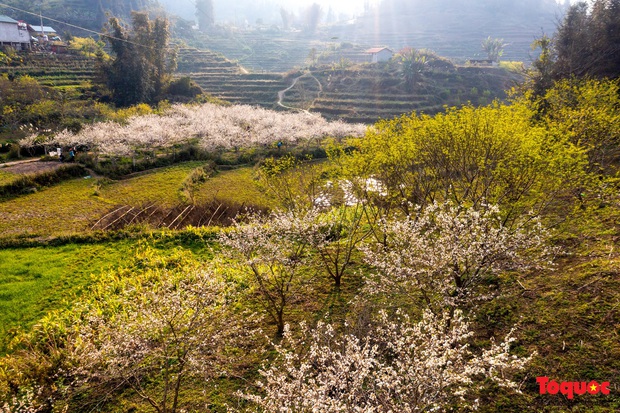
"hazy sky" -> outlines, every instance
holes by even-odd
[[[325,13],[331,8],[337,17],[340,13],[345,13],[349,16],[353,16],[361,14],[364,10],[366,5],[374,6],[382,0],[255,0],[251,1],[243,0],[213,0],[215,8],[216,21],[229,20],[232,15],[238,16],[251,11],[247,9],[252,9],[252,15],[262,14],[259,10],[265,11],[265,15],[259,16],[269,20],[275,20],[279,23],[279,7],[281,6],[288,10],[298,14],[298,12],[313,3],[317,3],[321,5]],[[166,5],[170,11],[191,20],[195,18],[195,0],[159,0],[162,4]],[[563,3],[565,0],[555,0],[559,3]],[[580,0],[571,0],[573,3]]]
[[[379,2],[381,0],[293,0],[291,1],[282,1],[281,4],[285,7],[293,8],[294,7],[298,7],[296,8],[307,6],[313,3],[318,3],[327,11],[331,6],[336,11],[360,12],[364,10],[364,4],[367,3],[373,5]]]
[[[381,0],[256,0],[253,6],[260,6],[261,3],[269,3],[273,5],[281,6],[291,11],[296,12],[314,3],[320,4],[326,13],[331,7],[335,13],[346,12],[349,14],[360,14],[364,9],[364,4],[367,3],[371,5],[377,4]],[[194,0],[158,0],[172,11],[185,11],[185,18],[192,18],[195,3]],[[216,11],[223,8],[234,9],[237,5],[235,0],[213,0]],[[216,21],[219,16],[216,15]]]

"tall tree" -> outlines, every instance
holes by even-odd
[[[148,15],[142,12],[132,12],[132,19],[133,32],[129,32],[115,16],[108,21],[111,29],[108,39],[115,56],[112,62],[105,66],[106,82],[112,93],[114,102],[119,106],[125,106],[141,102],[152,103],[156,101],[164,86],[168,82],[175,67],[174,53],[168,48],[169,38],[168,21],[164,18],[158,18],[153,21],[149,20]]]
[[[318,27],[318,26],[323,15],[323,11],[320,5],[316,3],[314,3],[306,9],[305,14],[305,20],[306,28],[310,33],[314,33]]]
[[[559,27],[555,39],[555,49],[557,53],[557,60],[555,64],[555,71],[559,77],[575,75],[579,76],[585,73],[592,57],[591,34],[589,30],[589,17],[586,3],[579,3],[572,6],[568,11],[563,22]]]
[[[293,22],[295,15],[291,12],[290,12],[283,7],[280,8],[280,13],[282,20],[283,28],[288,30],[291,26]]]
[[[571,6],[557,32],[555,43],[557,58],[555,66],[556,78],[563,78],[573,76],[587,76],[617,78],[620,74],[620,0],[595,0],[589,8],[585,1]]]
[[[553,80],[555,68],[555,51],[553,47],[553,39],[543,34],[542,36],[534,41],[531,46],[533,50],[540,49],[540,53],[537,59],[532,62],[532,69],[527,72],[527,76],[530,80],[535,97],[543,96],[548,89],[553,85]]]

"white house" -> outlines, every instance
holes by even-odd
[[[27,25],[19,22],[5,15],[0,15],[0,46],[10,46],[18,50],[26,50],[30,48],[30,35],[27,28]]]
[[[373,63],[384,62],[388,61],[392,58],[393,54],[392,50],[386,47],[380,48],[372,48],[365,51],[365,53],[371,55],[371,62]]]

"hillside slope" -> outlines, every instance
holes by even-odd
[[[40,25],[38,17],[40,12],[43,17],[43,24],[51,26],[60,33],[69,29],[72,33],[77,34],[76,29],[58,22],[65,22],[75,26],[83,27],[91,30],[100,31],[103,25],[107,20],[109,15],[117,16],[123,18],[130,16],[131,11],[147,9],[154,10],[160,7],[157,0],[46,0],[27,2],[20,0],[7,0],[2,2],[15,8],[0,7],[0,14],[6,14],[17,20],[24,20],[31,24]],[[53,21],[46,18],[57,20]]]
[[[550,36],[555,31],[557,23],[561,18],[565,9],[553,0],[488,1],[472,0],[442,0],[433,2],[394,0],[384,0],[376,9],[352,22],[332,27],[329,31],[329,37],[336,37],[343,41],[380,46],[388,46],[398,50],[406,46],[431,49],[443,56],[462,60],[487,57],[481,47],[481,41],[489,36],[502,39],[507,43],[503,59],[530,62],[530,43],[544,33]]]

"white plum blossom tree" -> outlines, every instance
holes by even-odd
[[[224,106],[207,103],[193,106],[175,104],[161,115],[154,114],[132,117],[124,124],[109,121],[86,125],[80,132],[76,133],[66,130],[47,140],[44,144],[66,146],[86,145],[95,153],[107,156],[128,156],[140,150],[162,150],[191,142],[195,142],[206,151],[213,151],[272,144],[279,141],[291,143],[300,143],[328,137],[340,138],[350,136],[362,137],[365,133],[367,127],[362,124],[350,124],[340,121],[329,122],[319,115],[307,113],[283,113],[245,105],[233,106]],[[30,135],[19,143],[25,147],[41,144],[40,139]]]
[[[487,379],[519,392],[519,385],[512,380],[513,374],[523,369],[532,357],[520,358],[509,353],[510,343],[514,340],[510,335],[500,344],[492,342],[490,348],[475,353],[466,342],[473,334],[461,311],[457,310],[451,314],[447,311],[437,316],[427,310],[416,324],[401,312],[390,318],[385,312],[381,312],[375,325],[363,338],[347,333],[339,333],[332,325],[321,322],[313,330],[302,325],[302,336],[296,340],[287,325],[284,343],[275,346],[278,357],[271,365],[260,372],[262,379],[256,384],[261,393],[239,393],[241,397],[252,402],[258,411],[281,412],[406,412],[443,411],[451,403],[458,402],[460,408],[476,406],[468,397]]]
[[[485,298],[484,291],[478,291],[485,277],[494,276],[503,271],[528,269],[549,264],[546,260],[554,250],[546,245],[549,234],[536,219],[524,219],[509,227],[504,225],[499,208],[492,205],[484,205],[480,208],[467,208],[448,202],[442,204],[436,203],[415,210],[415,214],[402,220],[395,219],[383,222],[382,230],[385,235],[385,243],[374,243],[364,249],[366,262],[375,268],[376,279],[368,284],[370,290],[389,291],[399,290],[415,299],[420,298],[432,308],[461,305]]]
[[[359,204],[345,206],[333,207],[322,213],[301,217],[308,225],[308,230],[304,232],[309,238],[312,247],[318,257],[318,262],[320,266],[334,282],[334,288],[339,289],[343,278],[351,266],[361,244],[370,234],[365,221],[363,206]]]
[[[236,299],[230,284],[223,281],[211,272],[187,265],[182,270],[149,269],[142,274],[134,274],[110,283],[111,293],[103,287],[102,300],[94,300],[81,309],[84,314],[72,346],[72,357],[75,365],[71,374],[75,379],[73,385],[78,393],[87,392],[91,401],[102,402],[119,390],[130,388],[158,413],[172,413],[180,410],[180,394],[190,379],[206,380],[224,373],[225,348],[231,345],[233,338],[242,337],[241,328],[231,315],[232,302]]]
[[[315,277],[314,258],[311,253],[311,237],[307,233],[313,229],[307,223],[310,215],[299,216],[291,212],[281,212],[265,217],[254,215],[249,218],[250,223],[244,224],[237,222],[231,230],[222,232],[219,238],[221,244],[227,248],[224,252],[233,261],[225,264],[230,268],[248,277],[260,297],[260,301],[266,312],[276,325],[278,337],[284,333],[285,313],[293,302],[307,292],[309,285]]]

